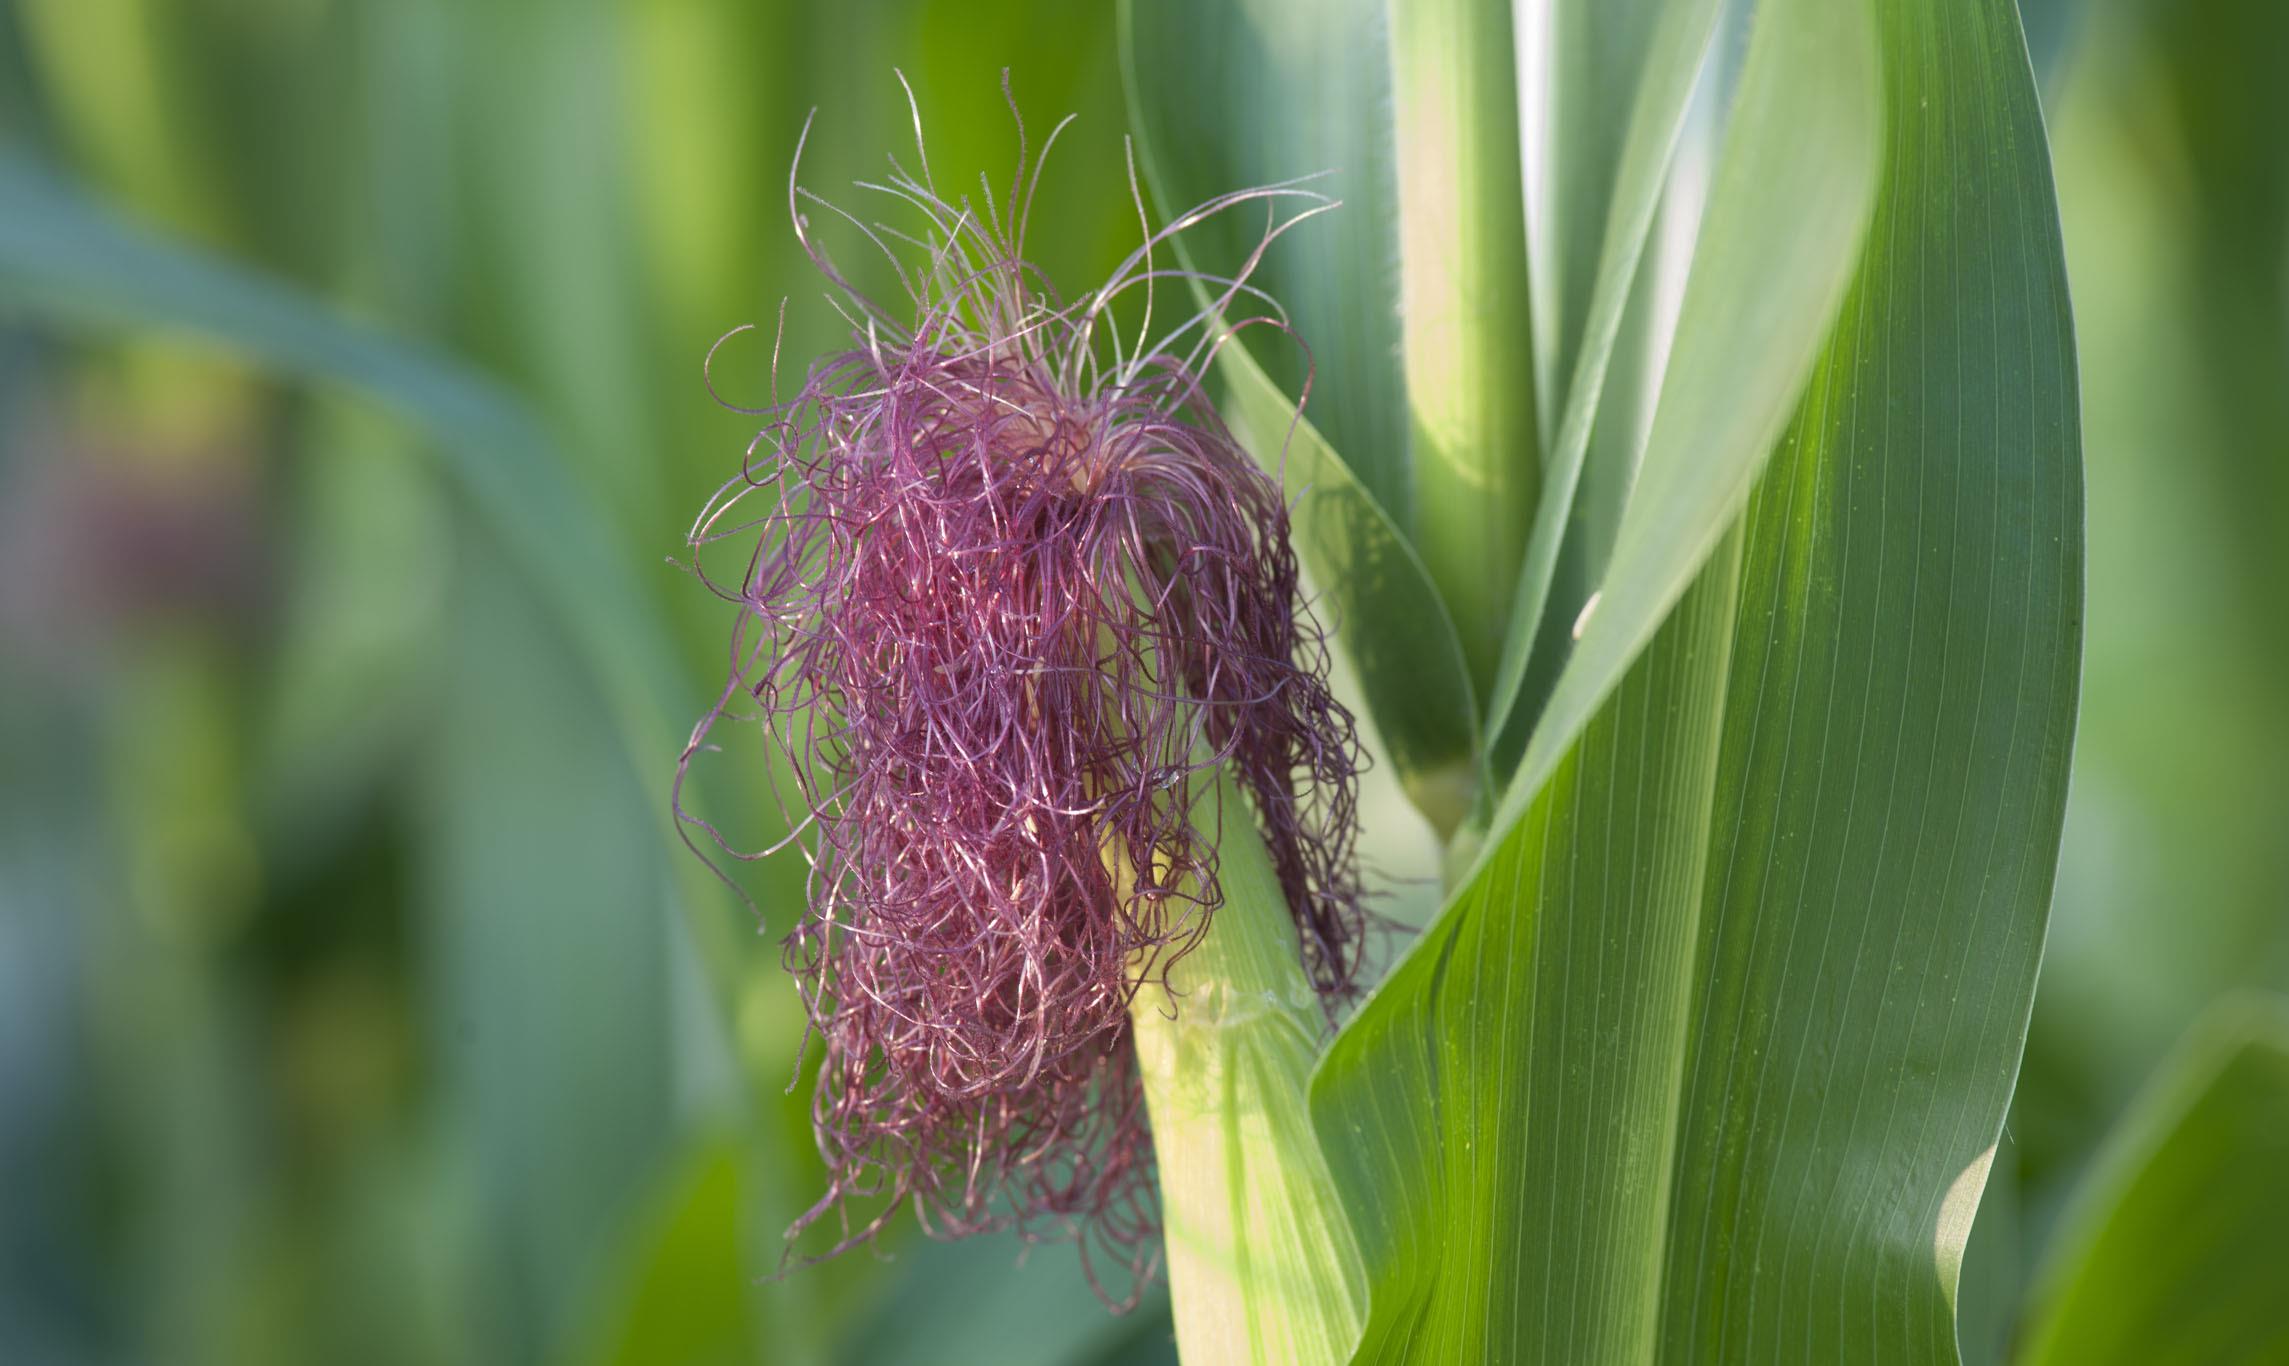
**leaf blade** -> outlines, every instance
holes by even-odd
[[[1310,353],[1264,342],[1265,328],[1243,328],[1218,354],[1228,418],[1260,463],[1281,473],[1295,509],[1295,544],[1326,607],[1322,614],[1356,665],[1367,702],[1403,787],[1444,838],[1487,796],[1480,755],[1479,704],[1452,615],[1405,531],[1413,512],[1395,273],[1380,265],[1362,278],[1350,263],[1397,260],[1396,191],[1387,103],[1390,79],[1379,6],[1350,0],[1339,16],[1285,0],[1231,6],[1199,0],[1143,5],[1123,0],[1123,73],[1147,179],[1161,205],[1180,208],[1234,189],[1329,170],[1323,187],[1345,201],[1341,210],[1284,239],[1259,267],[1257,279],[1283,306]],[[1241,217],[1223,213],[1198,224],[1174,245],[1190,268],[1238,263],[1257,243]],[[1313,407],[1297,418],[1308,372]]]
[[[1450,619],[1415,550],[1344,462],[1247,353],[1228,350],[1220,362],[1225,372],[1225,415],[1250,450],[1281,470],[1293,504],[1294,543],[1329,605],[1325,621],[1357,669],[1368,710],[1381,724],[1386,754],[1407,796],[1444,837],[1461,825],[1486,788],[1467,666]]]
[[[1524,193],[1510,7],[1467,0],[1396,0],[1389,6],[1392,79],[1392,132],[1397,148],[1401,336],[1412,448],[1414,542],[1455,622],[1474,689],[1483,697],[1491,688],[1542,480]]]
[[[1558,683],[1497,812],[1495,830],[1515,816],[1654,632],[1734,519],[1787,421],[1849,282],[1872,198],[1877,111],[1871,101],[1873,44],[1860,6],[1819,7],[1790,3],[1762,11],[1714,186],[1639,482],[1644,492],[1626,508],[1597,608]],[[1791,263],[1777,274],[1760,267],[1773,259]]]
[[[2079,627],[2079,481],[2072,343],[2047,165],[2014,13],[1998,3],[1945,12],[1888,0],[1859,12],[1868,57],[1880,60],[1889,138],[1866,252],[1767,446],[1726,471],[1693,470],[1676,416],[1663,460],[1616,567],[1639,584],[1623,634],[1568,666],[1576,712],[1552,711],[1464,893],[1340,1037],[1314,1080],[1315,1119],[1350,1194],[1370,1267],[1370,1325],[1359,1361],[1444,1360],[1459,1352],[1522,1360],[1953,1360],[1952,1275],[2018,1061],[2062,815]],[[1843,13],[1768,5],[1743,87],[1807,71],[1793,44]],[[1726,335],[1705,309],[1680,342],[1663,407],[1705,411]],[[1633,731],[1685,767],[1711,751],[1661,729],[1716,735],[1697,854],[1690,814],[1661,806],[1698,777],[1665,777],[1629,749]],[[1731,603],[1729,646],[1704,641],[1712,593]],[[1927,187],[1944,170],[1951,196],[1939,212]],[[1757,432],[1736,413],[1728,451]],[[1758,481],[1744,509],[1731,490],[1744,475]],[[1688,550],[1714,524],[1714,559]],[[1680,573],[1690,582],[1674,610],[1663,599]]]
[[[1678,943],[1688,924],[1659,924],[1661,911],[1690,901],[1706,857],[1707,795],[1717,760],[1717,711],[1705,702],[1724,662],[1733,608],[1730,541],[1706,582],[1688,597],[1536,802],[1444,920],[1337,1039],[1314,1081],[1313,1108],[1370,1264],[1369,1326],[1355,1361],[1647,1360],[1653,1349],[1665,1163],[1586,1176],[1566,1077],[1587,1062],[1568,1042],[1602,1045],[1617,1032],[1596,1082],[1612,1098],[1613,1134],[1647,1134],[1649,1152],[1665,1154],[1675,1109],[1667,1039],[1681,1030],[1687,985]],[[1551,909],[1577,898],[1633,922],[1626,945]],[[1610,1293],[1579,1316],[1566,1286],[1609,1278]],[[1561,1188],[1581,1194],[1572,1205],[1530,1198],[1526,1185]],[[1435,1135],[1420,1128],[1421,1114],[1436,1116]],[[1539,936],[1548,953],[1525,952]]]
[[[2038,1289],[2023,1362],[2030,1366],[2054,1363],[2289,1362],[2289,1322],[2279,1312],[2277,1270],[2289,1262],[2289,1049],[2289,1004],[2275,997],[2254,997],[2215,1007],[2164,1066],[2117,1130],[2065,1221],[2059,1243]]]
[[[1720,7],[1711,0],[1669,5],[1560,4],[1552,15],[1561,56],[1549,74],[1558,88],[1552,140],[1552,249],[1542,263],[1548,273],[1542,324],[1552,391],[1562,393],[1560,417],[1488,707],[1487,733],[1513,758],[1523,746],[1533,717],[1520,697],[1568,536],[1583,509],[1576,503],[1625,315],[1659,202],[1667,168],[1681,135],[1694,81],[1712,39]],[[1635,91],[1627,107],[1598,107],[1618,89]],[[1617,121],[1624,131],[1610,150],[1602,141]],[[1578,47],[1590,50],[1588,63],[1568,62]],[[1570,621],[1579,604],[1560,603]]]
[[[1393,89],[1382,0],[1339,0],[1323,5],[1292,0],[1124,0],[1121,27],[1131,113],[1155,193],[1169,213],[1240,188],[1318,175],[1314,185],[1344,206],[1266,257],[1256,279],[1284,308],[1310,354],[1243,332],[1241,340],[1282,393],[1299,396],[1310,368],[1316,425],[1395,524],[1411,527],[1414,512],[1398,304],[1398,184],[1389,110]],[[1237,264],[1255,247],[1259,224],[1228,213],[1190,232],[1190,257],[1210,270]]]

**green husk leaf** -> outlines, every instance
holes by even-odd
[[[1364,1274],[1348,1220],[1312,1126],[1306,1091],[1324,1027],[1323,1009],[1303,970],[1297,933],[1277,876],[1237,785],[1223,775],[1194,818],[1220,851],[1217,878],[1223,899],[1199,944],[1170,964],[1151,966],[1131,1005],[1137,1054],[1153,1131],[1170,1289],[1180,1352],[1185,1362],[1307,1366],[1339,1359],[1357,1337],[1365,1306]]]

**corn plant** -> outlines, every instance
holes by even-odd
[[[940,190],[921,139],[882,192],[922,219],[882,229],[796,185],[796,231],[853,320],[849,350],[811,367],[694,530],[694,551],[736,545],[734,669],[684,759],[748,698],[788,760],[812,881],[788,954],[824,1053],[813,1110],[830,1186],[789,1235],[832,1216],[843,1252],[908,1212],[944,1237],[1004,1227],[1076,1240],[1126,1271],[1125,1306],[1165,1251],[1180,1345],[1193,1361],[1751,1359],[1945,1354],[1961,1262],[2021,1048],[2062,817],[2079,645],[2078,411],[2059,235],[2024,42],[2008,5],[1766,3],[1757,13],[1704,202],[1674,317],[1636,320],[1667,352],[1623,345],[1637,283],[1718,6],[1556,7],[1542,47],[1504,6],[1424,0],[1330,16],[1311,7],[1130,6],[1127,85],[1156,197],[1179,208],[1105,284],[1065,302],[1023,257],[1038,162],[977,202]],[[1328,697],[1290,546],[1314,574],[1398,779],[1444,844],[1450,898],[1356,1013],[1341,1010],[1362,962],[1349,718]],[[813,238],[827,208],[896,260],[909,300],[877,304]],[[1523,128],[1547,114],[1545,232],[1528,233]],[[1341,1026],[1315,1047],[1309,982]],[[1155,288],[1192,297],[1155,333]],[[1122,304],[1141,292],[1145,312],[1124,349]]]
[[[1116,1311],[1166,1290],[1184,1362],[1955,1361],[1966,1253],[2024,1049],[2065,809],[2082,625],[2081,396],[2049,152],[2017,6],[1996,0],[1123,0],[1117,18],[1140,246],[1106,279],[1064,294],[1026,259],[1040,145],[969,193],[917,142],[874,187],[910,215],[893,231],[792,179],[799,298],[823,277],[849,329],[823,358],[773,352],[784,384],[691,531],[689,563],[726,601],[732,664],[702,708],[616,534],[526,409],[453,361],[335,318],[280,285],[122,226],[40,172],[0,165],[0,286],[27,313],[217,336],[281,373],[346,384],[415,419],[588,666],[658,809],[708,853],[808,861],[756,908],[792,972],[816,1066],[798,1090],[821,1184],[768,1204],[769,1233],[737,1251],[776,1323],[798,1321],[811,1258],[923,1233],[1079,1242],[1089,1285]],[[2024,1362],[2284,1359],[2263,1249],[2278,1245],[2289,1030],[2273,1002],[2222,1009],[2153,1086],[2068,1212],[2016,1346]],[[697,860],[676,859],[677,902],[723,1015],[773,969],[730,943],[738,918]],[[1441,877],[1428,919],[1391,932],[1356,849],[1422,834]],[[755,841],[685,799],[700,760],[783,802]],[[821,242],[835,227],[893,264],[868,276]],[[784,1154],[768,1123],[740,1133],[755,1171]],[[1357,799],[1386,778],[1413,808],[1404,822]],[[829,1355],[789,1329],[773,1360]],[[732,748],[743,720],[777,747]]]
[[[2080,577],[2077,395],[2064,277],[2041,123],[2016,17],[2009,4],[1793,4],[1759,6],[1723,131],[1663,368],[1621,340],[1717,5],[1553,6],[1540,36],[1495,6],[1429,3],[1357,8],[1341,22],[1298,8],[1132,7],[1131,93],[1156,166],[1174,183],[1298,162],[1382,166],[1346,179],[1350,235],[1267,267],[1318,361],[1315,458],[1377,515],[1314,538],[1318,487],[1298,485],[1307,561],[1338,594],[1373,716],[1425,810],[1454,842],[1449,902],[1313,1068],[1311,1112],[1360,1251],[1359,1360],[1927,1360],[1951,1355],[1956,1275],[2021,1048],[2056,855],[2076,692]],[[1178,1271],[1179,1336],[1216,1360],[1276,1355],[1277,1321],[1190,1321]],[[1543,111],[1548,194],[1537,244],[1515,194],[1524,98]],[[1378,649],[1385,622],[1404,612],[1440,649]],[[1293,393],[1293,377],[1250,372],[1232,384]],[[1539,67],[1513,61],[1533,35],[1551,39]]]

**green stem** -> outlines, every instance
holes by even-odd
[[[1510,6],[1474,0],[1392,0],[1391,34],[1398,164],[1404,369],[1412,415],[1416,495],[1415,543],[1453,616],[1479,697],[1490,697],[1540,483],[1531,313]]]
[[[1219,774],[1214,794],[1196,808],[1195,826],[1219,845],[1218,881],[1224,898],[1200,944],[1141,987],[1130,1009],[1160,1177],[1168,1269],[1180,1354],[1188,1366],[1228,1363],[1323,1363],[1347,1360],[1363,1326],[1366,1295],[1363,1265],[1310,1120],[1306,1091],[1325,1026],[1321,1007],[1302,967],[1296,928],[1248,805],[1229,778]]]

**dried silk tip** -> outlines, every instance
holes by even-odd
[[[1294,918],[1311,982],[1331,1005],[1354,990],[1365,917],[1354,861],[1357,744],[1352,719],[1328,692],[1324,637],[1303,606],[1281,489],[1235,442],[1202,389],[1206,367],[1237,326],[1286,324],[1246,276],[1269,241],[1328,202],[1292,184],[1225,195],[1154,231],[1103,287],[1068,306],[1022,255],[1037,159],[1025,155],[1002,203],[944,199],[932,184],[917,125],[918,170],[870,187],[911,217],[904,229],[862,223],[789,182],[797,233],[852,324],[852,347],[813,364],[797,394],[768,408],[742,474],[723,485],[693,529],[693,567],[720,542],[747,552],[738,586],[707,581],[739,608],[729,680],[682,757],[677,814],[735,857],[750,858],[681,804],[682,780],[718,720],[752,713],[784,753],[789,821],[809,864],[807,903],[784,948],[822,1051],[813,1114],[829,1187],[788,1236],[831,1220],[838,1253],[870,1238],[903,1208],[942,1239],[997,1229],[1079,1241],[1100,1296],[1131,1305],[1158,1265],[1158,1206],[1129,1011],[1132,996],[1200,940],[1218,903],[1217,821],[1255,823]],[[1201,277],[1154,262],[1178,232],[1246,205],[1266,213],[1262,243],[1234,278]],[[805,210],[827,210],[888,253],[910,297],[895,311],[858,294],[817,243]],[[1191,299],[1204,282],[1213,305],[1153,333],[1152,291]],[[1245,796],[1245,808],[1196,819],[1222,772]],[[1138,316],[1131,346],[1113,329],[1114,306]]]

